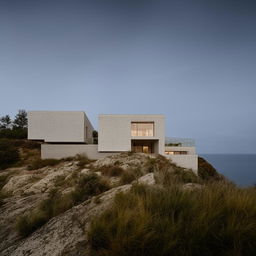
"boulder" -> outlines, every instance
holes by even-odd
[[[138,181],[139,184],[152,185],[156,184],[155,183],[154,173],[149,173],[139,178]]]

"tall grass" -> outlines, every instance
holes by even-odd
[[[139,185],[134,186],[130,192],[125,194],[121,193],[116,196],[113,206],[107,210],[99,217],[94,220],[91,225],[89,235],[89,239],[92,255],[103,256],[131,255],[135,256],[182,255],[198,255],[202,256],[229,255],[255,255],[256,251],[256,189],[240,189],[224,182],[220,183],[215,183],[208,184],[204,189],[193,191],[188,191],[182,190],[180,186],[174,184],[170,188],[150,187]]]
[[[79,154],[77,155],[76,155],[74,159],[77,161],[78,161],[77,166],[81,169],[83,168],[88,164],[92,162],[92,160],[91,160],[84,154]]]
[[[99,169],[104,176],[115,177],[113,176],[118,176],[122,175],[122,174],[124,171],[124,169],[116,165],[105,165],[101,167],[99,168],[101,169]]]
[[[27,167],[28,170],[34,170],[42,168],[48,166],[54,166],[58,164],[63,160],[59,159],[45,159],[37,158],[39,159],[34,159]]]

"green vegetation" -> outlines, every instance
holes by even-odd
[[[40,143],[26,140],[27,136],[27,112],[24,110],[19,110],[13,121],[8,114],[7,115],[0,117],[0,169],[5,169],[9,167],[22,165],[26,164],[31,157],[39,154]]]
[[[18,150],[10,143],[9,144],[9,140],[5,139],[0,139],[0,169],[5,169],[13,165],[19,161],[20,159]]]
[[[224,182],[214,182],[209,184],[202,189],[191,191],[184,190],[179,186],[174,184],[166,188],[139,185],[133,186],[132,190],[125,194],[121,193],[115,197],[114,204],[99,217],[94,220],[91,225],[89,235],[89,240],[91,247],[92,255],[103,256],[107,255],[112,256],[118,255],[127,256],[131,255],[135,256],[182,255],[200,255],[204,256],[227,255],[255,255],[256,245],[256,189],[240,189]]]
[[[178,146],[182,146],[182,143],[168,143],[164,145],[167,146],[176,146],[174,147]]]
[[[208,181],[219,180],[223,180],[224,178],[223,176],[219,174],[213,166],[204,159],[200,157],[198,157],[198,176],[204,180]]]
[[[27,112],[24,110],[19,110],[13,121],[11,119],[9,115],[4,116],[0,118],[0,138],[17,139],[23,139],[27,138]]]
[[[29,165],[28,166],[28,170],[34,170],[42,168],[48,166],[55,166],[62,162],[67,161],[74,161],[72,160],[78,161],[77,165],[79,168],[80,169],[84,168],[85,166],[86,165],[92,162],[93,161],[89,159],[84,155],[76,155],[76,157],[71,157],[59,159],[44,159],[38,158],[38,157],[31,161]]]
[[[52,190],[49,195],[47,199],[41,202],[38,207],[31,212],[25,214],[17,219],[16,229],[21,236],[25,237],[27,236],[43,225],[52,218],[57,215],[64,212],[74,206],[88,199],[92,196],[100,194],[105,191],[109,189],[109,185],[105,181],[100,179],[97,175],[94,174],[90,175],[84,175],[80,176],[72,181],[76,182],[74,190],[68,193],[63,195],[56,189]],[[60,180],[56,180],[57,183],[62,181]]]
[[[27,170],[34,170],[42,168],[48,166],[54,166],[60,163],[63,160],[53,159],[46,159],[36,158],[38,159],[34,159],[31,163],[32,164],[29,164],[27,168],[29,169]]]
[[[75,160],[79,162],[78,163],[77,166],[81,169],[85,167],[85,165],[89,164],[93,161],[91,160],[84,154],[78,155],[80,154],[76,155]]]
[[[104,165],[106,166],[102,166],[100,169],[100,170],[103,175],[112,177],[115,176],[120,176],[124,171],[124,169],[116,165]]]
[[[122,185],[126,184],[130,184],[133,181],[137,179],[137,177],[134,171],[132,170],[126,170],[122,173],[120,183]]]

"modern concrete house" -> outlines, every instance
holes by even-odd
[[[99,115],[98,144],[93,144],[93,127],[85,113],[80,111],[28,111],[28,139],[33,140],[39,140],[44,142],[41,146],[41,156],[43,159],[48,158],[62,158],[76,155],[77,154],[85,154],[92,159],[98,159],[106,156],[124,152],[131,152],[153,154],[160,154],[170,159],[179,166],[197,171],[198,165],[198,158],[193,140],[189,139],[165,138],[165,117],[162,115]]]

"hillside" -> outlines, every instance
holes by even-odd
[[[199,176],[195,175],[192,171],[180,168],[161,156],[151,156],[144,154],[125,153],[109,157],[96,161],[92,161],[84,156],[59,160],[40,160],[37,153],[37,146],[28,147],[23,145],[20,149],[22,158],[17,166],[0,171],[1,196],[0,207],[0,251],[2,256],[38,255],[170,255],[254,255],[256,248],[256,208],[256,189],[239,189],[219,175],[216,170],[203,159],[199,159]]]

